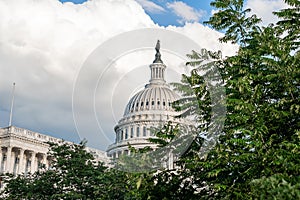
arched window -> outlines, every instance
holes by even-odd
[[[116,143],[119,142],[119,132],[116,133],[116,137],[115,141]]]
[[[145,126],[143,128],[143,136],[147,136],[147,130]]]
[[[141,128],[137,127],[136,132],[136,137],[140,137],[140,129]]]
[[[125,139],[128,139],[128,129],[126,127],[125,134]]]
[[[133,138],[134,134],[134,130],[132,126],[131,128],[131,132],[130,137]]]
[[[129,155],[129,150],[124,150],[124,155]]]

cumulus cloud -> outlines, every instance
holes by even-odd
[[[246,4],[247,9],[248,8],[251,8],[252,13],[256,14],[258,17],[262,18],[262,23],[263,25],[267,25],[270,23],[276,23],[278,20],[278,18],[271,12],[276,11],[277,11],[281,9],[287,8],[287,4],[283,3],[285,2],[281,0],[248,0]]]
[[[175,1],[171,3],[167,3],[166,6],[170,9],[180,18],[178,21],[178,22],[182,24],[186,22],[196,22],[200,20],[206,13],[206,11],[202,10],[197,10],[192,7],[181,1]]]
[[[165,9],[162,7],[158,5],[151,1],[147,0],[136,0],[145,10],[151,13],[156,13],[154,14],[165,12]]]
[[[221,50],[223,55],[226,56],[231,56],[235,54],[237,50],[237,46],[235,45],[231,45],[218,42],[218,38],[225,36],[221,33],[213,30],[208,27],[198,23],[186,23],[185,26],[181,27],[172,26],[168,26],[167,29],[170,30],[178,32],[190,38],[194,41],[198,43],[201,47],[206,48],[209,50],[216,51]]]
[[[30,129],[61,138],[77,142],[80,140],[74,125],[72,109],[72,99],[73,85],[86,59],[93,51],[97,47],[114,36],[125,32],[143,28],[162,28],[157,26],[145,12],[141,5],[132,0],[91,0],[79,5],[71,3],[61,3],[57,0],[2,0],[0,4],[0,127],[7,126],[8,122],[11,90],[13,81],[17,83],[13,123],[14,125]],[[126,66],[136,65],[141,66],[149,64],[153,59],[152,52],[142,56],[132,56],[133,59],[124,59],[122,63],[115,62],[122,67],[117,67],[107,74],[107,80],[102,87],[107,90],[114,89],[115,82],[128,84],[120,84],[121,88],[115,88],[113,105],[119,109],[127,101],[136,83],[140,87],[150,79],[147,75],[139,76],[139,82],[134,81],[128,85],[133,74],[127,74],[126,68],[131,69]],[[214,50],[223,50],[226,55],[233,54],[237,48],[231,45],[221,44],[216,40],[221,34],[197,23],[188,23],[183,27],[172,26],[165,28],[183,34],[195,41],[201,46]],[[108,134],[111,141],[114,137],[113,129],[117,120],[110,120],[106,116],[112,115],[107,107],[100,106],[98,115],[100,123],[105,124],[102,131]],[[105,138],[92,138],[87,138],[90,145],[104,150],[110,142]],[[110,102],[112,98],[103,91],[96,95],[99,104]],[[93,132],[88,128],[95,125],[88,119],[92,117],[90,113],[85,113],[84,118],[86,126],[85,133]],[[94,74],[92,70],[85,78],[87,82]],[[115,119],[120,119],[123,110],[116,113]],[[116,79],[115,74],[119,74],[122,79]],[[80,109],[84,110],[86,105],[82,103]],[[82,92],[79,96],[84,97],[86,92]],[[139,68],[135,70],[140,74],[140,70],[145,68]],[[88,86],[84,90],[95,89]],[[128,86],[130,90],[124,89],[124,85]],[[100,70],[106,66],[97,66]]]

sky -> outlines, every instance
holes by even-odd
[[[143,8],[145,11],[151,18],[154,22],[162,26],[167,26],[171,25],[180,26],[184,25],[185,22],[195,22],[193,21],[202,22],[208,20],[212,9],[210,5],[211,0],[201,0],[199,1],[191,0],[175,1],[165,0],[136,0]],[[72,2],[77,4],[81,4],[87,1],[85,0],[59,0],[62,2]]]
[[[148,66],[153,61],[155,52],[154,47],[157,39],[161,39],[162,57],[167,66],[167,82],[179,81],[182,73],[187,73],[185,66],[186,59],[185,55],[191,51],[188,47],[199,47],[214,51],[221,50],[224,56],[233,55],[237,50],[237,46],[230,44],[220,44],[218,40],[223,34],[203,25],[203,21],[207,20],[214,11],[209,5],[210,1],[206,0],[197,1],[191,0],[174,1],[166,0],[91,0],[87,1],[79,0],[75,1],[41,0],[1,0],[0,5],[0,128],[8,125],[13,83],[16,83],[15,97],[13,115],[13,125],[75,142],[86,137],[89,146],[103,150],[114,140],[114,127],[123,114],[126,104],[131,96],[140,89],[148,82],[150,74]],[[263,19],[262,25],[277,21],[271,11],[286,7],[282,0],[248,0],[245,7],[251,7],[254,13]]]

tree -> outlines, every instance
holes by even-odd
[[[292,7],[275,13],[280,17],[285,19],[275,25],[271,24],[266,27],[261,27],[256,24],[260,21],[255,15],[248,16],[249,9],[244,10],[243,0],[217,0],[211,3],[219,10],[207,23],[218,30],[225,30],[225,36],[219,40],[223,42],[231,41],[240,45],[237,55],[224,59],[217,65],[225,83],[227,98],[226,106],[227,110],[224,132],[215,148],[204,158],[194,157],[184,161],[183,171],[186,177],[192,177],[189,183],[200,190],[194,190],[194,195],[207,199],[220,198],[225,199],[262,199],[266,198],[275,199],[300,199],[300,167],[300,130],[300,110],[299,95],[300,85],[299,80],[300,76],[299,61],[299,32],[297,26],[300,20],[299,15],[299,1],[286,1]],[[193,80],[199,80],[198,85],[203,84],[196,73],[192,73],[189,78]],[[201,64],[197,59],[192,62],[201,70]],[[194,84],[189,83],[190,88],[194,89],[194,93],[197,94]]]
[[[126,180],[130,178],[122,172],[113,169],[109,169],[101,163],[95,162],[93,156],[85,150],[85,142],[81,142],[80,144],[76,144],[64,142],[60,144],[50,144],[50,149],[49,154],[53,159],[50,170],[42,169],[28,176],[18,175],[17,177],[7,176],[5,182],[6,186],[2,194],[6,199],[64,199],[123,199],[127,191]]]

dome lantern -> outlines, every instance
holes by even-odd
[[[156,52],[155,56],[155,60],[153,62],[150,66],[151,74],[150,85],[155,85],[159,84],[159,85],[167,83],[166,82],[164,78],[164,74],[166,67],[166,66],[161,59],[160,48],[160,41],[158,40],[155,48]]]

